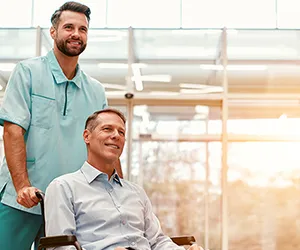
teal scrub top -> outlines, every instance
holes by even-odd
[[[82,165],[86,159],[86,149],[82,135],[87,117],[96,111],[105,108],[107,104],[104,87],[96,80],[90,77],[83,72],[77,64],[76,76],[72,80],[68,80],[63,73],[52,50],[45,56],[39,57],[23,61],[17,64],[9,80],[0,111],[0,126],[6,121],[14,123],[24,128],[26,132],[24,136],[26,145],[27,158],[26,160],[29,179],[32,185],[44,191],[50,182],[58,176],[78,170]],[[36,214],[40,214],[40,210],[39,206],[28,209],[20,205],[16,201],[16,194],[8,168],[5,157],[0,168],[0,191],[6,186],[1,202],[7,205]]]

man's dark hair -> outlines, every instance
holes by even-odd
[[[102,110],[97,111],[95,112],[87,118],[85,125],[85,129],[87,129],[92,132],[97,126],[100,123],[97,120],[99,114],[104,113],[113,113],[117,115],[121,118],[125,125],[126,123],[126,119],[123,113],[120,111],[116,109],[108,107]]]
[[[53,27],[57,27],[61,15],[63,11],[71,11],[80,13],[84,14],[87,18],[89,24],[90,18],[90,16],[91,12],[89,7],[80,3],[72,1],[71,1],[63,4],[59,9],[54,12],[51,18],[51,22]]]

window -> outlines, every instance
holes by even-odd
[[[58,0],[48,1],[47,4],[47,8],[44,7],[46,1],[42,0],[36,0],[34,4],[34,26],[48,27],[52,26],[50,21],[51,17],[55,10],[56,10],[66,1],[62,0]],[[94,28],[97,27],[105,27],[106,19],[106,0],[89,0],[85,1],[78,1],[88,6],[91,10],[91,16],[90,27]]]
[[[32,8],[31,7],[32,1],[30,0],[21,0],[23,1],[15,0],[11,0],[9,1],[1,1],[0,16],[0,27],[30,27],[31,25]]]
[[[108,3],[108,16],[107,23],[108,27],[130,27],[128,26],[137,27],[154,27],[152,28],[161,27],[180,27],[180,0],[151,0],[153,1],[145,0],[110,0]]]
[[[231,28],[276,28],[276,17],[275,0],[266,0],[262,1],[258,0],[254,0],[250,1],[246,0],[212,0],[208,1],[202,0],[182,0],[182,27],[221,28],[225,26]]]
[[[300,24],[300,2],[297,0],[278,0],[277,3],[278,23],[278,28],[294,28],[298,29]]]

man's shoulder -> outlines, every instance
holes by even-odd
[[[138,193],[144,193],[144,189],[139,185],[133,182],[123,179],[122,180],[122,184],[128,188],[133,190],[134,191]]]
[[[38,56],[40,57],[35,57],[23,60],[18,63],[22,66],[30,69],[39,68],[47,64],[47,61],[45,56]]]
[[[83,79],[94,86],[103,88],[103,86],[101,82],[94,78],[89,75],[82,70],[81,69],[81,74]]]
[[[71,173],[65,174],[55,178],[50,184],[51,185],[56,185],[65,184],[72,185],[73,182],[82,179],[82,178],[80,170],[78,170],[76,171]]]

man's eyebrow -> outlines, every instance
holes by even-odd
[[[74,24],[71,23],[67,23],[63,24],[63,26],[72,25]]]

